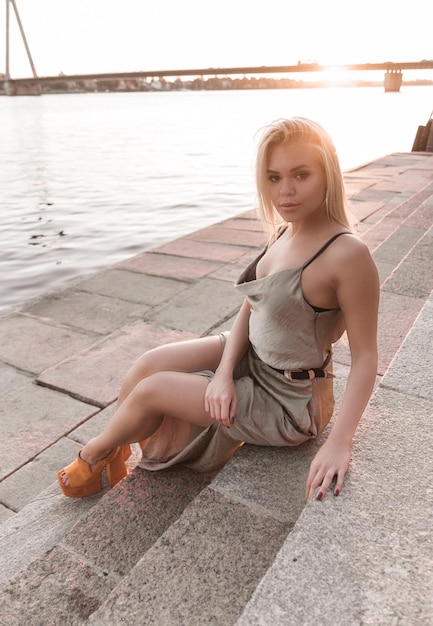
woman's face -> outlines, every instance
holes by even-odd
[[[271,150],[267,172],[267,190],[275,208],[283,220],[287,222],[298,222],[318,215],[325,209],[326,180],[319,154],[316,147],[310,144],[297,141],[287,144],[281,144],[276,146]]]

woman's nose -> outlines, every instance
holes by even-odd
[[[282,195],[293,195],[295,190],[294,191],[294,186],[293,181],[292,181],[288,179],[283,179],[281,184],[280,191]]]

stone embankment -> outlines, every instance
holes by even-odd
[[[344,175],[361,236],[373,252],[381,277],[380,356],[376,389],[356,436],[353,461],[342,496],[305,503],[304,488],[308,467],[320,441],[291,450],[244,446],[218,475],[198,475],[181,467],[154,474],[135,468],[115,489],[81,501],[63,497],[54,479],[58,469],[71,461],[88,438],[97,433],[112,413],[120,382],[132,360],[146,349],[164,342],[209,334],[228,328],[240,303],[231,283],[265,241],[253,211],[183,237],[91,276],[84,277],[0,316],[1,477],[0,490],[0,625],[15,626],[153,624],[161,626],[236,625],[351,626],[361,624],[424,626],[433,623],[432,453],[433,445],[433,264],[433,153],[400,153],[386,156]],[[336,398],[338,403],[349,368],[349,351],[344,336],[335,350]]]

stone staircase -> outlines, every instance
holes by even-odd
[[[432,363],[433,281],[433,154],[392,154],[345,175],[361,236],[373,252],[381,276],[380,357],[376,389],[356,436],[354,457],[342,496],[306,503],[304,493],[309,464],[321,442],[312,442],[295,449],[279,449],[245,445],[217,475],[201,475],[180,467],[153,474],[137,468],[112,490],[84,500],[64,499],[55,483],[49,485],[0,526],[0,624],[21,626],[154,624],[159,626],[230,625],[350,625],[355,624],[413,625],[433,623],[432,463],[433,371]],[[161,270],[156,255],[165,254],[164,275],[170,262],[178,272],[184,260],[202,258],[208,269],[187,282],[185,289],[172,295],[169,284],[160,300],[146,304],[145,322],[165,326],[165,332],[202,334],[228,327],[237,304],[230,296],[230,282],[260,245],[253,213],[247,213],[116,266],[113,271],[126,274],[149,272],[148,281]],[[71,428],[55,445],[65,444],[69,457],[110,414],[117,380],[101,378],[95,365],[120,346],[119,336],[107,329],[114,343],[108,345],[97,336],[85,353],[78,351],[64,361],[37,373],[39,388],[62,393],[94,406],[93,417]],[[108,291],[103,274],[78,282],[56,297],[32,303],[23,313],[33,319],[54,319],[59,326],[59,303],[78,298],[82,307],[84,293]],[[340,399],[349,367],[349,352],[344,336],[335,350],[336,400]],[[204,287],[218,311],[217,324],[203,302],[203,316],[197,322],[184,303]],[[134,325],[121,328],[127,348],[117,362],[129,362],[137,339]],[[96,400],[86,386],[90,371],[96,372],[91,384],[100,390]],[[146,338],[153,331],[155,343],[162,334],[148,328]],[[248,243],[239,243],[247,225]],[[240,254],[221,259],[243,246]],[[220,265],[211,268],[214,253]],[[4,322],[18,324],[14,315]],[[174,323],[175,309],[183,310]],[[126,285],[118,274],[116,285]]]

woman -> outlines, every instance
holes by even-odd
[[[377,368],[377,325],[379,290],[377,270],[366,246],[351,231],[341,171],[332,141],[321,126],[303,117],[277,121],[265,130],[258,147],[256,177],[260,214],[272,233],[267,247],[241,275],[235,286],[245,298],[230,333],[162,346],[143,355],[130,369],[120,391],[116,413],[103,432],[83,447],[76,460],[57,475],[64,495],[80,497],[100,491],[104,472],[112,486],[127,474],[124,461],[130,453],[129,443],[141,441],[143,450],[142,468],[159,469],[178,463],[203,471],[220,468],[243,442],[261,445],[296,446],[321,434],[333,412],[332,375],[332,345],[346,329],[351,353],[351,367],[342,401],[330,434],[311,463],[305,494],[322,499],[335,479],[333,493],[339,496],[350,461],[353,435],[372,392]]]

